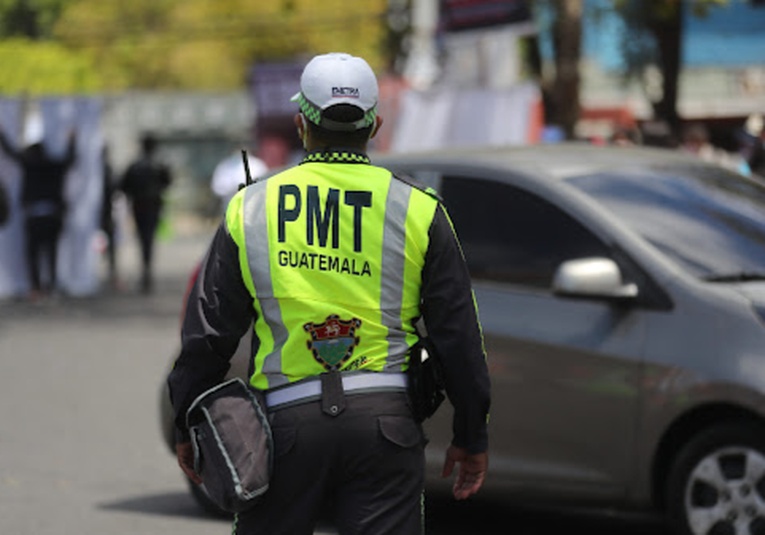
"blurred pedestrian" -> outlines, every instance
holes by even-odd
[[[53,157],[43,145],[42,131],[40,126],[39,136],[24,148],[19,150],[12,145],[0,129],[0,146],[20,166],[22,175],[21,206],[23,211],[25,234],[26,256],[31,289],[29,299],[33,301],[49,296],[57,289],[57,267],[58,247],[67,207],[64,197],[64,186],[66,177],[76,159],[76,137],[74,131],[69,132],[66,153],[60,158]]]
[[[761,180],[765,179],[765,121],[762,114],[752,114],[747,119],[740,139],[742,150],[742,155],[745,159],[751,172],[756,175]]]
[[[623,146],[635,146],[641,144],[641,135],[639,130],[636,126],[620,125],[614,129],[609,141],[610,145]]]
[[[120,289],[120,283],[118,274],[117,253],[117,225],[114,214],[114,199],[116,192],[116,185],[112,166],[110,160],[108,146],[104,145],[101,156],[102,158],[102,199],[100,223],[100,227],[103,233],[105,239],[104,250],[107,262],[108,276],[108,283],[111,289]]]
[[[337,529],[344,534],[421,535],[426,440],[408,392],[410,360],[420,339],[416,324],[422,318],[435,351],[429,355],[443,366],[447,394],[453,406],[453,440],[445,455],[443,473],[446,478],[457,468],[452,495],[462,501],[480,490],[488,468],[488,421],[490,386],[483,341],[467,267],[445,207],[434,193],[371,164],[366,146],[383,122],[377,114],[378,86],[374,73],[364,59],[340,53],[315,56],[302,73],[295,126],[306,152],[300,164],[245,188],[234,196],[206,256],[187,303],[182,332],[182,349],[168,380],[176,418],[178,463],[192,481],[203,482],[194,469],[193,450],[184,415],[194,398],[223,379],[240,339],[249,329],[253,334],[250,385],[263,391],[274,435],[274,466],[269,488],[255,507],[235,516],[234,535],[312,534],[323,507],[331,504]]]
[[[144,293],[149,293],[153,291],[154,282],[153,277],[153,265],[154,247],[157,230],[163,213],[165,193],[172,183],[172,175],[169,167],[158,159],[156,154],[157,140],[153,134],[145,133],[141,139],[141,152],[138,158],[129,165],[119,183],[119,190],[124,192],[130,203],[140,248],[142,270],[140,284],[140,290]]]
[[[210,186],[212,191],[218,198],[220,202],[220,214],[225,213],[226,208],[230,200],[245,183],[246,179],[244,163],[242,153],[240,149],[235,149],[217,164],[213,172]],[[267,172],[268,168],[262,160],[254,155],[251,151],[247,151],[247,158],[251,176],[254,180],[262,176]]]
[[[742,157],[738,154],[729,152],[713,144],[710,139],[709,131],[705,124],[701,123],[688,123],[683,129],[680,150],[686,152],[693,154],[705,161],[717,164],[721,166],[738,172],[742,172],[742,163],[745,163]]]

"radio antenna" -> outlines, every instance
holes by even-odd
[[[246,180],[245,184],[248,185],[252,184],[253,182],[249,166],[249,161],[246,149],[241,150],[243,162],[245,170],[245,176]]]

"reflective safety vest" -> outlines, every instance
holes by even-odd
[[[268,389],[334,369],[403,372],[407,368],[409,348],[417,341],[414,324],[420,313],[420,286],[429,238],[428,234],[438,203],[438,198],[393,176],[389,170],[367,164],[307,162],[241,189],[230,203],[226,213],[226,225],[239,250],[239,261],[244,283],[252,295],[256,316],[253,328],[257,340],[251,384],[258,389]]]

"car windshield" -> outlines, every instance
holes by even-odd
[[[597,200],[639,234],[690,273],[705,280],[725,282],[765,279],[765,186],[726,170],[700,166],[593,174],[568,178],[568,182]]]

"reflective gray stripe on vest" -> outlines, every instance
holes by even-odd
[[[383,371],[399,371],[408,350],[401,320],[404,282],[404,264],[406,240],[406,223],[411,187],[399,180],[392,178],[386,202],[385,222],[383,232],[381,299],[382,323],[388,330],[388,356]]]
[[[274,294],[271,280],[269,246],[266,215],[266,183],[259,187],[252,187],[246,188],[243,204],[245,237],[245,243],[248,261],[257,298],[262,310],[264,319],[271,328],[274,343],[275,351],[267,356],[263,365],[262,371],[268,380],[268,389],[289,383],[287,378],[282,372],[282,356],[281,351],[288,337],[288,332],[283,322],[278,300],[274,298]]]

